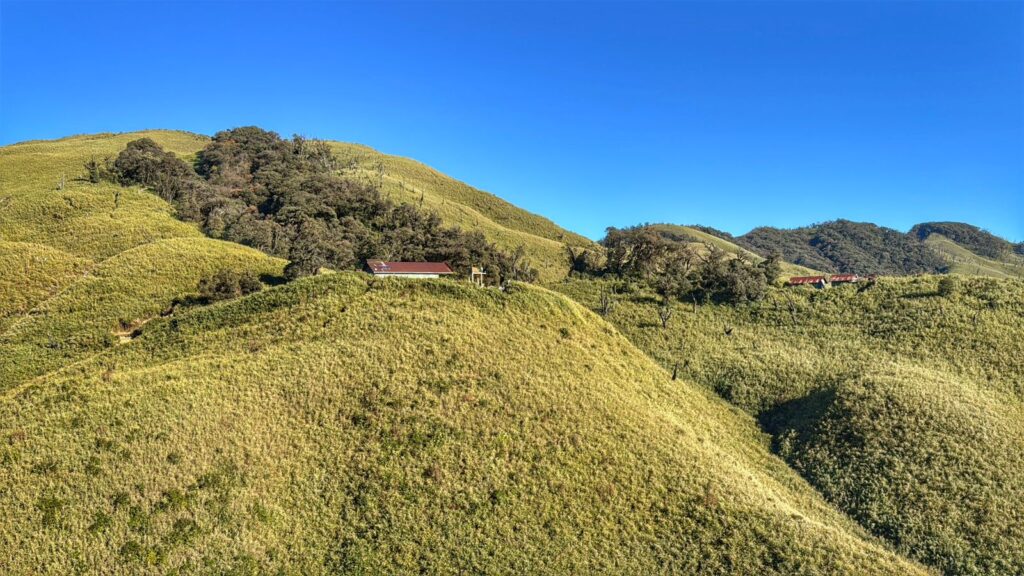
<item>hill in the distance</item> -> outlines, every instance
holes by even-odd
[[[788,262],[830,273],[840,272],[866,274],[901,275],[948,272],[999,277],[1024,277],[1024,257],[1020,253],[1021,247],[971,225],[959,223],[927,223],[916,225],[908,233],[867,223],[839,220],[795,229],[760,227],[738,237],[718,233],[724,238],[761,255],[777,252]]]

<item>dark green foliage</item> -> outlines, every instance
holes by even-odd
[[[955,278],[949,276],[939,279],[937,291],[939,295],[947,298],[955,295],[958,290],[958,284]]]
[[[940,234],[973,252],[979,255],[998,260],[1004,258],[1014,250],[1014,245],[1008,241],[970,224],[954,222],[929,222],[915,225],[908,234],[922,241],[926,239],[932,234]]]
[[[40,497],[36,504],[36,508],[42,515],[41,520],[44,527],[54,527],[58,525],[60,516],[65,507],[65,502],[57,497]]]
[[[808,227],[785,230],[767,227],[756,228],[737,239],[741,245],[763,255],[778,252],[785,261],[826,272],[898,275],[939,272],[946,270],[946,263],[943,257],[911,236],[889,228],[880,227],[873,224],[838,220]]]
[[[86,179],[91,183],[98,183],[104,181],[110,181],[114,182],[118,181],[117,174],[112,162],[111,158],[107,157],[101,162],[94,157],[84,164],[86,171]]]
[[[612,227],[607,229],[605,238],[601,242],[607,250],[607,271],[624,277],[646,278],[660,273],[667,257],[672,252],[673,244],[645,226],[637,226],[630,228],[619,229]]]
[[[230,299],[246,295],[261,290],[263,286],[259,279],[252,271],[248,270],[241,272],[229,269],[222,269],[212,276],[201,280],[198,287],[200,297],[207,303]]]
[[[113,164],[121,184],[142,184],[176,205],[180,217],[199,222],[207,235],[244,244],[291,261],[286,274],[291,278],[315,274],[322,268],[357,269],[365,259],[445,261],[461,275],[472,266],[482,266],[494,272],[487,278],[500,284],[510,280],[533,281],[537,276],[519,250],[508,254],[487,241],[482,234],[443,226],[439,216],[409,204],[397,205],[382,197],[376,184],[343,171],[326,143],[297,137],[289,140],[253,126],[218,132],[208,146],[199,153],[194,169],[147,138],[132,141]]]
[[[118,155],[113,164],[113,174],[122,185],[142,185],[149,188],[162,198],[171,202],[184,203],[198,194],[202,187],[192,168],[172,153],[164,151],[157,143],[147,137],[127,143],[126,149]]]
[[[779,258],[775,256],[757,264],[712,246],[697,247],[688,242],[677,240],[647,226],[637,226],[623,229],[609,228],[606,236],[602,243],[608,250],[606,272],[623,278],[644,280],[665,298],[694,299],[705,301],[741,302],[758,300],[762,297],[767,286],[774,281],[780,273]]]

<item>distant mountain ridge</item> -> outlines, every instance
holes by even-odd
[[[909,275],[923,273],[957,273],[1001,277],[1024,277],[1024,243],[1015,244],[973,225],[956,222],[928,222],[915,225],[907,233],[874,224],[840,220],[789,229],[758,227],[739,237],[704,225],[688,227],[718,238],[763,257],[776,252],[788,263],[829,273],[850,273],[896,275]]]

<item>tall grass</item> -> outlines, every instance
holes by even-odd
[[[658,321],[658,299],[646,292],[616,295],[607,319],[664,366],[700,384],[759,419],[773,435],[774,448],[832,502],[902,552],[951,574],[1008,574],[1024,572],[1024,549],[1020,518],[1024,517],[1024,422],[1021,418],[1024,388],[1024,282],[954,276],[955,290],[943,297],[938,291],[939,276],[886,278],[868,289],[845,285],[822,291],[810,289],[773,289],[764,301],[745,306],[693,306],[680,303],[667,328]],[[597,310],[603,308],[600,295],[612,287],[597,280],[571,280],[552,286]]]
[[[892,554],[831,508],[770,453],[754,422],[699,388],[671,377],[591,312],[545,290],[518,285],[508,294],[452,282],[379,281],[355,272],[306,279],[219,305],[189,310],[148,323],[136,340],[26,385],[0,403],[0,428],[9,432],[0,453],[0,512],[7,520],[0,530],[0,571],[18,572],[202,573],[438,573],[923,574],[924,570]]]

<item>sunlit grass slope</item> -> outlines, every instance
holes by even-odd
[[[182,132],[166,131],[147,131],[138,133],[78,136],[52,141],[33,141],[0,148],[0,240],[36,243],[50,246],[81,257],[103,259],[140,244],[166,238],[201,235],[195,227],[177,220],[166,202],[140,189],[126,189],[110,183],[93,184],[80,180],[84,174],[83,164],[93,158],[101,160],[106,156],[116,156],[130,140],[149,136],[166,148],[184,156],[192,155],[205,145],[205,137]],[[63,190],[57,190],[63,176],[65,182]]]
[[[477,189],[443,174],[414,160],[383,154],[365,146],[341,143],[331,143],[335,151],[345,162],[353,162],[365,176],[381,183],[384,193],[396,201],[412,203],[437,212],[447,224],[482,232],[489,240],[510,251],[522,245],[544,282],[563,278],[569,270],[566,246],[596,247],[591,240],[561,228],[546,218],[523,210],[494,195]]]
[[[82,182],[84,161],[116,155],[128,141],[145,136],[186,157],[205,146],[205,137],[174,131],[151,131],[127,134],[78,136],[52,141],[29,142],[0,148],[0,265],[4,274],[0,289],[0,392],[45,372],[117,344],[116,332],[125,332],[165,310],[174,299],[194,293],[199,279],[225,267],[278,275],[284,263],[239,245],[207,239],[192,225],[177,220],[167,203],[142,189]]]
[[[682,242],[694,243],[712,246],[729,253],[744,257],[754,262],[760,262],[765,259],[757,254],[723,238],[713,235],[694,227],[671,224],[650,224],[650,228],[657,231],[665,237]],[[817,271],[803,266],[786,262],[781,262],[782,271],[784,276],[803,276],[821,274]]]
[[[1007,278],[1024,277],[1024,257],[1014,254],[1007,254],[1006,260],[998,260],[982,256],[973,252],[941,234],[934,233],[925,238],[924,243],[947,258],[952,273],[988,276],[998,278]]]
[[[283,262],[239,245],[200,237],[169,239],[141,245],[98,263],[58,293],[39,303],[23,316],[8,323],[0,337],[0,392],[26,380],[117,344],[119,333],[127,333],[167,309],[174,299],[194,293],[201,278],[212,276],[219,269],[248,270],[271,276],[282,274]],[[13,293],[18,292],[18,286],[7,287]]]
[[[948,296],[938,295],[939,276],[898,279],[886,278],[865,291],[851,285],[829,289],[773,289],[765,301],[746,306],[679,306],[664,330],[657,315],[658,300],[646,292],[618,296],[608,319],[640,347],[667,367],[677,366],[681,376],[698,382],[761,420],[781,454],[832,502],[904,553],[951,574],[1024,574],[1024,418],[1024,281],[956,277],[960,289]],[[553,286],[595,309],[605,285],[600,281],[574,280]]]
[[[16,242],[0,242],[0,296],[0,331],[4,330],[13,318],[26,313],[33,307],[68,285],[86,269],[90,261],[44,245]]]
[[[855,524],[834,510],[770,452],[754,421],[693,384],[675,380],[602,320],[569,300],[539,288],[518,286],[510,294],[448,282],[375,281],[357,272],[309,278],[223,304],[182,311],[147,324],[132,342],[38,379],[0,399],[0,517],[0,573],[325,573],[916,574],[924,571],[866,539]]]

